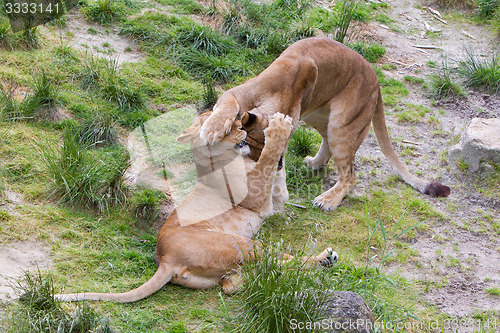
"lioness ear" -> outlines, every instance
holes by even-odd
[[[257,116],[254,114],[247,112],[245,112],[241,119],[241,123],[243,127],[243,128],[247,129],[254,124],[257,119]]]

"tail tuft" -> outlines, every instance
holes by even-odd
[[[451,191],[450,187],[442,185],[442,184],[435,182],[429,182],[425,188],[424,193],[429,195],[432,197],[448,197]]]

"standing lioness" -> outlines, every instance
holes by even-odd
[[[324,166],[332,156],[339,172],[339,179],[335,186],[314,199],[314,203],[325,210],[334,210],[355,185],[356,179],[353,163],[356,151],[367,135],[371,122],[382,151],[403,180],[421,192],[436,197],[449,195],[450,188],[435,182],[430,182],[412,175],[402,163],[393,148],[387,131],[380,88],[376,74],[371,66],[362,56],[343,45],[328,38],[309,38],[297,42],[289,47],[266,69],[259,75],[243,84],[229,90],[222,95],[213,109],[213,113],[201,127],[201,139],[212,144],[218,141],[229,131],[234,120],[241,119],[243,126],[248,132],[248,140],[253,148],[251,158],[257,158],[262,147],[263,137],[262,130],[266,125],[268,116],[277,112],[292,116],[294,130],[301,119],[316,129],[323,138],[320,149],[314,158],[308,156],[304,161],[315,170]]]

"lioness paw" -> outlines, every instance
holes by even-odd
[[[281,113],[276,113],[269,117],[269,123],[268,127],[264,131],[266,140],[283,141],[283,143],[287,140],[290,135],[292,128],[292,118]]]
[[[322,254],[321,256],[325,257],[319,261],[320,264],[325,267],[331,267],[338,259],[338,254],[335,252],[334,252],[332,248],[327,248]]]
[[[332,211],[336,209],[340,204],[342,200],[342,198],[331,198],[331,196],[326,193],[325,193],[313,199],[313,204],[321,209],[325,211]]]
[[[318,170],[326,166],[326,164],[324,163],[318,163],[318,159],[314,158],[310,156],[306,156],[304,159],[304,163],[308,166],[312,168],[314,170]]]
[[[200,130],[200,137],[203,143],[212,145],[222,140],[224,136],[230,133],[234,119],[231,118],[215,117],[210,116],[203,124]]]

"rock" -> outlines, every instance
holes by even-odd
[[[373,332],[374,320],[372,313],[365,301],[359,294],[349,291],[341,291],[337,292],[327,291],[329,295],[326,300],[323,309],[323,316],[328,323],[328,328],[323,330],[323,332],[335,332],[358,333],[366,333]]]
[[[500,119],[496,118],[486,119],[478,118],[474,118],[469,124],[461,138],[460,142],[450,151],[449,158],[455,161],[461,159],[470,167],[469,171],[477,171],[481,161],[490,161],[496,163],[500,163]]]

